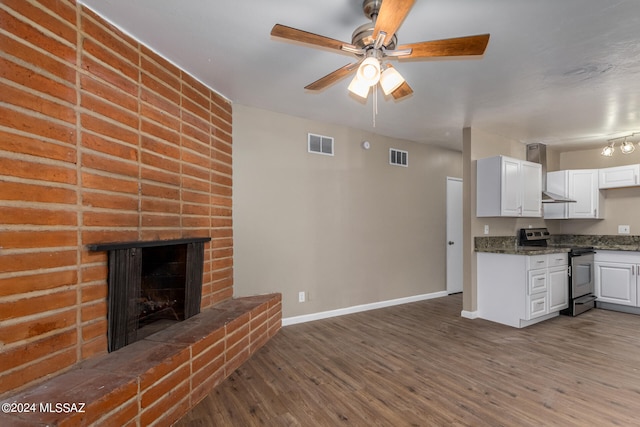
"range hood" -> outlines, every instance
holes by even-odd
[[[547,166],[546,145],[539,143],[534,143],[526,145],[526,160],[532,162],[542,164],[542,203],[576,203],[576,201],[560,195],[547,191]]]

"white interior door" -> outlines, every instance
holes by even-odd
[[[447,291],[449,294],[463,292],[463,271],[462,230],[463,226],[462,213],[463,192],[462,179],[447,177],[446,224],[446,275]]]

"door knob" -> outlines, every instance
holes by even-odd
[[[452,245],[455,243],[452,241],[448,241],[448,245]]]

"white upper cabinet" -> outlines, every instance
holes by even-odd
[[[540,217],[542,212],[541,205],[541,164],[529,162],[504,156],[496,156],[477,160],[477,217]]]
[[[599,188],[602,189],[627,187],[640,185],[640,164],[635,164],[633,165],[605,168],[599,170]]]
[[[501,203],[500,216],[520,216],[521,202],[522,197],[520,169],[521,167],[520,162],[516,160],[503,157],[502,159],[500,168],[502,172],[501,175],[500,187],[501,191]],[[494,209],[496,213],[499,209]]]
[[[601,198],[598,185],[598,170],[572,170],[569,174],[569,197],[574,199],[577,203],[569,203],[569,218],[589,218],[593,219],[602,218],[600,214],[601,206],[600,200]]]
[[[542,194],[541,181],[541,164],[523,161],[521,162],[522,188],[522,217],[541,217],[542,213],[541,198]]]
[[[580,170],[567,170],[551,172],[547,173],[547,191],[555,193],[576,201],[575,203],[563,203],[545,204],[544,211],[544,219],[599,219],[603,218],[603,207],[602,196],[599,190],[598,177],[598,169],[582,169]]]

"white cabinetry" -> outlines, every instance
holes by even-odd
[[[575,203],[567,203],[545,204],[544,213],[544,219],[599,219],[603,218],[603,197],[599,190],[597,169],[583,169],[579,170],[566,170],[551,172],[547,173],[547,191],[558,194],[576,201]]]
[[[566,253],[548,254],[529,256],[478,252],[477,259],[478,317],[518,328],[524,327],[557,316],[559,311],[568,307],[568,258]]]
[[[640,253],[636,252],[610,251],[598,251],[595,256],[595,291],[598,303],[606,303],[636,307],[640,307],[640,302],[638,299],[638,288],[640,285],[640,279],[637,277],[640,273]]]
[[[549,287],[548,291],[549,299],[549,312],[554,312],[562,310],[569,307],[568,282],[568,258],[567,254],[548,254],[549,266],[547,271]]]
[[[476,216],[481,217],[540,217],[542,212],[541,205],[541,164],[529,162],[504,156],[496,156],[477,160],[477,209]]]
[[[521,161],[522,191],[521,208],[521,216],[526,217],[542,217],[542,212],[541,198],[542,194],[542,168],[540,164],[526,161]]]
[[[627,187],[640,185],[640,164],[636,164],[630,165],[616,167],[604,168],[599,170],[599,188],[602,189]]]

